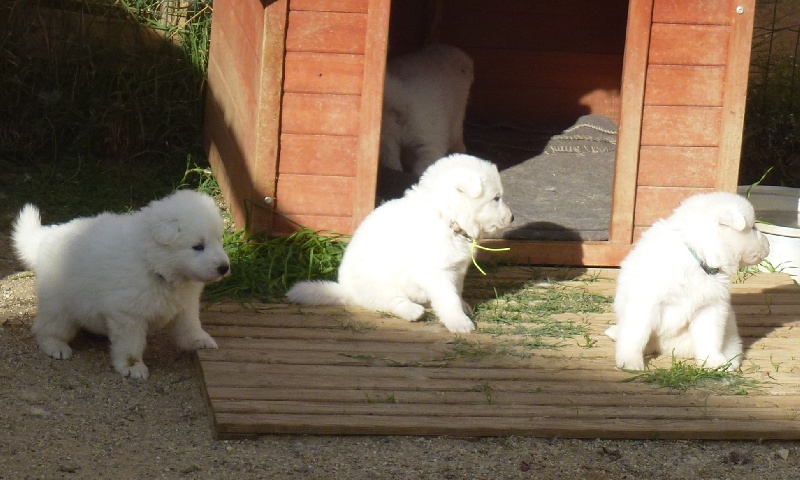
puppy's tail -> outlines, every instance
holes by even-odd
[[[308,305],[346,305],[351,303],[350,296],[346,290],[338,283],[333,281],[301,281],[294,285],[287,293],[287,299],[292,302]]]
[[[12,236],[14,245],[18,258],[24,263],[26,267],[32,270],[36,270],[39,246],[41,242],[43,232],[40,214],[38,208],[31,204],[26,204],[20,212],[13,226],[13,231]]]

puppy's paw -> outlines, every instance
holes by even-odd
[[[728,364],[728,360],[720,353],[709,355],[706,359],[697,358],[697,365],[704,368],[713,369]],[[740,362],[739,357],[732,360],[728,369],[730,372],[739,368]],[[734,368],[734,362],[736,363]]]
[[[38,343],[41,350],[48,355],[56,359],[69,359],[72,355],[72,349],[65,343],[59,340],[53,339],[39,339]]]
[[[215,340],[207,333],[203,332],[205,335],[194,339],[189,343],[182,347],[184,350],[188,350],[193,351],[201,349],[217,349],[218,346]]]
[[[415,321],[420,319],[425,314],[425,309],[423,306],[410,301],[404,301],[397,304],[392,308],[391,313],[400,318],[409,321]]]
[[[619,369],[628,370],[644,370],[645,365],[643,356],[641,354],[637,355],[616,355],[616,365]]]
[[[614,325],[605,330],[604,334],[614,341],[616,341],[618,328],[618,325]]]
[[[142,361],[131,358],[129,361],[123,364],[119,364],[115,365],[115,369],[126,378],[129,378],[145,380],[149,378],[149,369]]]
[[[465,315],[461,317],[452,318],[448,319],[441,319],[441,321],[444,325],[450,332],[457,333],[469,333],[475,330],[476,328],[475,324]]]

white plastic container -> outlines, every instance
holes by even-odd
[[[757,228],[768,237],[770,244],[770,252],[767,259],[778,271],[782,271],[792,276],[795,281],[800,282],[800,228],[798,224],[800,220],[800,189],[786,187],[758,185],[754,187],[746,186],[741,186],[737,189],[739,194],[747,197],[756,210]]]

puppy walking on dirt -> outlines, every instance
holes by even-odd
[[[507,227],[513,220],[512,213],[502,199],[503,189],[497,168],[493,163],[463,154],[453,154],[436,162],[424,172],[418,184],[408,189],[403,197],[383,204],[367,216],[355,232],[345,252],[338,273],[338,281],[306,281],[297,283],[287,294],[289,300],[297,303],[314,305],[329,304],[356,305],[375,311],[387,312],[409,321],[416,321],[424,315],[424,304],[430,304],[435,314],[448,330],[459,333],[471,332],[475,327],[468,315],[472,309],[461,298],[465,274],[472,258],[474,245],[483,235]]]
[[[223,223],[219,210],[211,197],[197,192],[183,190],[150,204],[138,212],[121,215],[106,213],[90,218],[79,218],[60,225],[42,226],[38,209],[30,204],[23,208],[14,226],[13,240],[19,259],[36,274],[38,314],[32,328],[41,350],[54,358],[67,359],[73,354],[69,344],[80,328],[110,338],[112,364],[125,377],[146,379],[150,374],[142,359],[147,333],[168,326],[178,347],[187,350],[218,347],[213,338],[202,329],[199,318],[200,297],[204,284],[218,280],[228,273],[231,264],[222,246]]]
[[[621,266],[614,305],[619,323],[605,332],[616,341],[616,364],[618,368],[644,370],[644,355],[657,353],[696,359],[699,365],[713,368],[727,364],[732,371],[738,369],[741,363],[742,345],[730,299],[731,282],[740,267],[760,263],[769,252],[769,243],[765,236],[754,228],[755,218],[753,207],[742,197],[724,191],[692,196],[681,204],[669,218],[656,222],[642,237]]]

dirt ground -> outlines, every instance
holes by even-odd
[[[179,352],[166,339],[152,335],[145,356],[152,377],[146,381],[124,379],[110,367],[106,339],[80,335],[73,344],[75,356],[68,360],[54,360],[39,352],[29,330],[36,306],[33,274],[23,272],[9,245],[8,230],[14,211],[0,216],[0,431],[0,479],[166,478],[187,479],[318,479],[548,479],[552,478],[635,479],[663,478],[710,479],[800,479],[800,444],[793,442],[728,442],[581,440],[525,437],[471,438],[360,436],[265,436],[255,440],[223,441],[214,438],[201,388],[199,372],[192,355]]]

